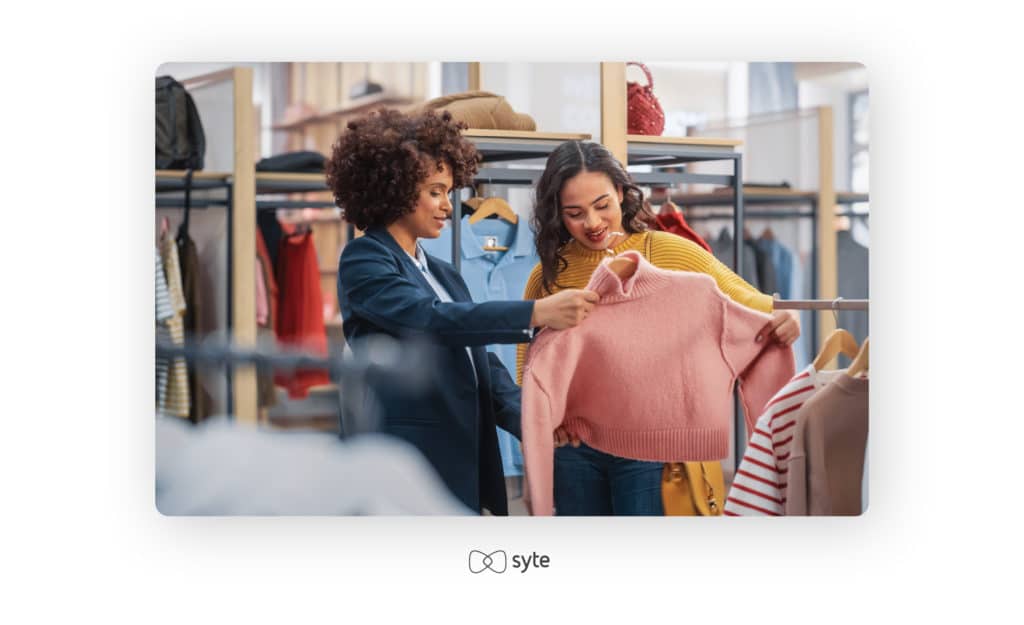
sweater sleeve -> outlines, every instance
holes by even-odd
[[[785,504],[785,516],[808,516],[807,485],[807,467],[806,446],[804,442],[804,429],[805,419],[801,418],[802,410],[797,413],[796,423],[793,434],[791,454],[786,464],[786,484],[784,496]]]
[[[533,268],[528,280],[523,295],[523,300],[536,300],[542,298],[542,276],[540,263]],[[529,343],[521,343],[517,345],[516,370],[516,384],[523,385],[523,368],[525,363],[527,351],[529,347]]]
[[[751,310],[726,298],[721,298],[723,305],[721,345],[723,356],[734,375],[740,382],[739,389],[744,411],[748,436],[754,432],[757,418],[775,393],[795,375],[795,360],[792,348],[767,339],[759,343],[754,340],[769,318],[766,314]]]
[[[762,312],[769,313],[773,311],[773,298],[759,291],[730,269],[713,255],[694,242],[669,233],[652,232],[651,263],[660,268],[679,271],[687,271],[703,273],[713,278],[721,291],[733,301]]]
[[[572,361],[571,354],[567,354],[565,349],[554,350],[550,347],[535,355],[524,369],[522,392],[522,438],[524,462],[533,516],[550,516],[553,512],[553,457],[554,453],[553,432],[564,420],[566,401],[574,367],[563,366],[566,360]]]

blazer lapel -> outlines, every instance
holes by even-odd
[[[432,274],[450,295],[453,301],[460,302],[467,302],[472,301],[471,295],[466,288],[462,285],[461,281],[456,279],[456,274],[447,267],[438,263],[432,262],[431,257],[427,255],[428,267]]]
[[[399,260],[407,275],[413,275],[424,290],[433,295],[434,291],[416,262],[412,259],[404,249],[398,244],[387,230],[383,228],[372,228],[366,231],[365,236],[370,236],[383,243],[388,247]]]

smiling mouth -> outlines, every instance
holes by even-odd
[[[589,240],[595,242],[599,242],[603,240],[607,235],[608,229],[605,227],[598,231],[593,233],[587,233],[586,235]]]

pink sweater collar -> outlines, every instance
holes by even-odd
[[[628,257],[637,263],[637,268],[633,275],[624,280],[607,267],[612,258],[605,259],[595,270],[586,288],[599,293],[601,305],[635,300],[646,297],[671,283],[670,272],[657,268],[645,259],[640,252],[633,250],[622,252],[616,257]]]

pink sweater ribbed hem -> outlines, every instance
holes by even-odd
[[[729,451],[729,430],[719,428],[678,428],[653,431],[623,431],[600,426],[583,418],[571,417],[564,420],[563,425],[568,432],[586,441],[589,446],[604,452],[621,457],[658,462],[680,462],[715,460],[727,458]]]

